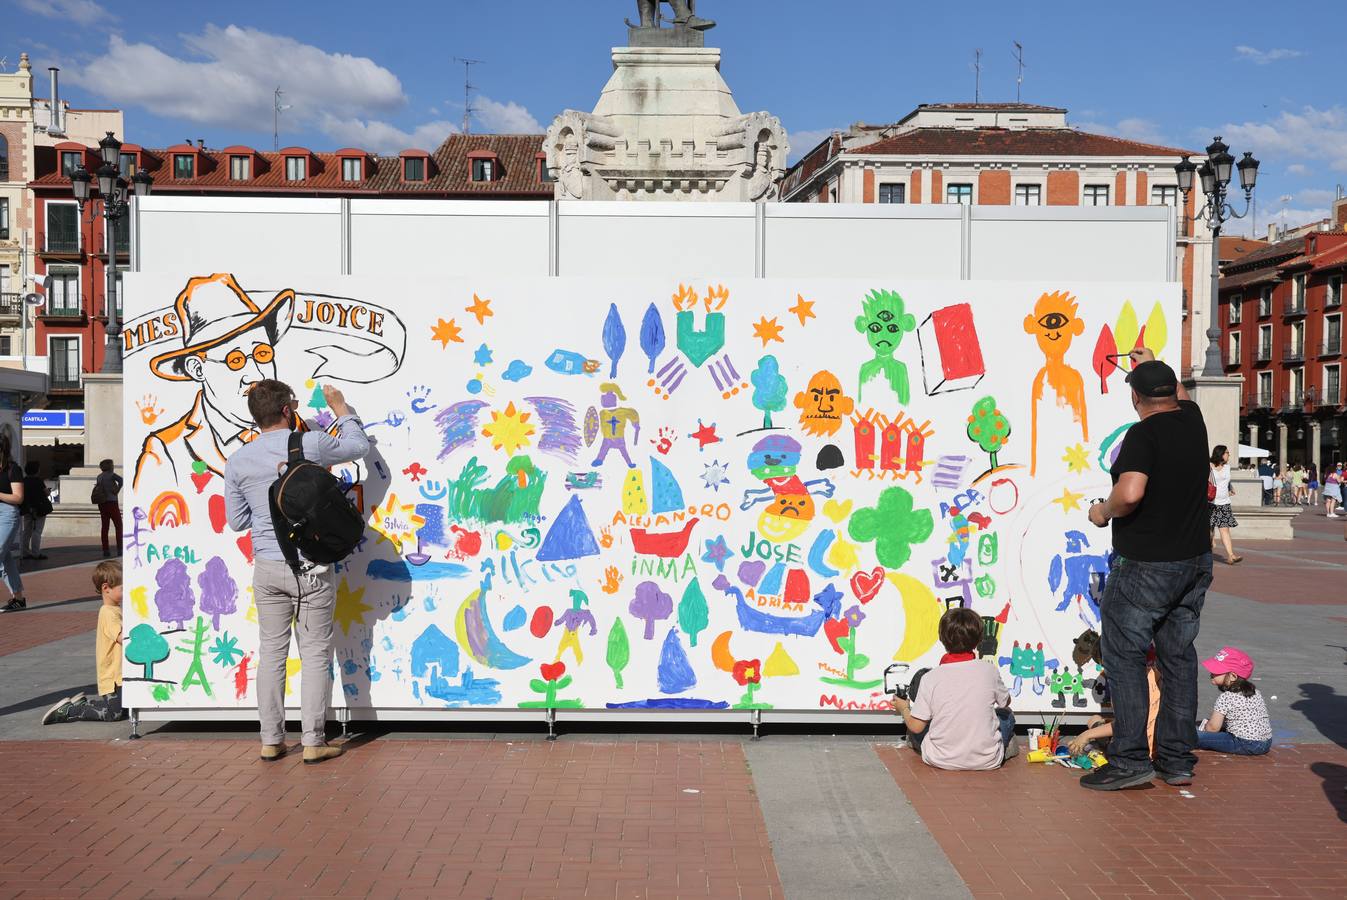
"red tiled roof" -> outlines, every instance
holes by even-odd
[[[401,156],[419,151],[406,151],[400,156],[376,156],[354,147],[335,152],[316,152],[297,146],[274,152],[236,146],[224,150],[204,149],[189,145],[140,151],[140,164],[154,179],[154,191],[205,193],[279,193],[357,195],[480,196],[505,196],[526,199],[552,199],[553,184],[540,181],[537,156],[543,142],[543,134],[511,135],[451,135],[429,155],[428,178],[423,182],[402,181]],[[60,173],[54,148],[35,148],[37,177],[29,183],[35,189],[70,189],[69,179]],[[491,150],[499,159],[495,181],[472,182],[468,153],[473,150]],[[191,179],[173,179],[172,154],[190,151],[199,155],[197,170]],[[240,181],[230,180],[228,158],[248,150],[255,154],[251,178]],[[344,181],[341,177],[341,158],[357,154],[367,156],[363,181]],[[309,154],[308,176],[302,181],[286,180],[284,157]]]
[[[872,155],[909,155],[913,156],[946,155],[985,157],[1008,156],[1056,156],[1071,157],[1094,156],[1173,156],[1192,155],[1195,151],[1144,143],[1067,128],[1040,128],[1008,129],[996,127],[967,128],[935,127],[914,129],[856,149],[855,154]]]
[[[1064,108],[1050,106],[1012,102],[988,103],[976,102],[974,103],[947,103],[919,104],[916,110],[945,111],[1009,111],[1020,110],[1031,112],[1066,113]]]
[[[815,173],[839,153],[842,143],[839,133],[834,132],[805,154],[785,175],[782,182],[782,194],[786,194],[812,179]]]

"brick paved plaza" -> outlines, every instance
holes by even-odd
[[[931,770],[900,744],[889,719],[878,720],[873,734],[772,734],[755,744],[739,733],[616,733],[574,730],[547,744],[540,733],[370,732],[354,736],[343,759],[308,769],[294,756],[271,766],[256,761],[256,736],[234,726],[150,726],[145,740],[131,743],[127,724],[39,726],[40,713],[62,695],[93,688],[91,657],[95,609],[87,589],[92,547],[59,547],[43,570],[27,574],[31,610],[0,617],[0,779],[8,810],[0,821],[0,895],[44,897],[370,896],[375,897],[1046,897],[1339,897],[1347,845],[1347,548],[1338,525],[1306,512],[1294,541],[1239,545],[1245,564],[1220,568],[1204,614],[1200,651],[1238,643],[1259,661],[1259,685],[1269,699],[1277,745],[1267,758],[1204,755],[1194,785],[1182,790],[1160,784],[1119,794],[1084,793],[1068,771],[1016,762],[995,773],[957,774]],[[1213,691],[1203,684],[1200,703],[1209,708]]]

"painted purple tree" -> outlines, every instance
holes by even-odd
[[[208,560],[203,571],[198,577],[197,581],[201,591],[200,612],[211,617],[214,630],[220,631],[220,616],[232,614],[237,610],[238,585],[230,575],[227,565],[221,557],[216,556]]]
[[[636,587],[634,596],[629,606],[629,613],[645,621],[644,640],[653,640],[656,621],[670,618],[673,610],[672,596],[662,591],[657,583],[652,581],[643,581]]]
[[[166,624],[174,625],[177,630],[185,630],[187,621],[192,619],[195,599],[185,562],[179,559],[170,559],[157,572],[155,577],[158,587],[154,599],[160,620]]]

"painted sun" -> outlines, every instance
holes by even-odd
[[[535,425],[529,421],[531,413],[518,411],[512,401],[503,412],[491,411],[491,421],[483,427],[482,435],[491,439],[493,449],[502,451],[509,455],[513,455],[519,450],[532,444],[531,437],[535,432]]]

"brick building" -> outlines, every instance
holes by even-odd
[[[906,203],[946,203],[1053,206],[1178,205],[1181,199],[1173,166],[1184,156],[1201,153],[1079,131],[1068,126],[1064,108],[1018,103],[923,104],[892,125],[855,124],[847,132],[837,132],[806,153],[784,176],[781,194],[786,202]],[[1202,362],[1210,290],[1211,238],[1203,223],[1192,225],[1193,197],[1180,217],[1175,251],[1183,285],[1184,313],[1181,364],[1184,373]]]
[[[1347,274],[1347,232],[1339,230],[1316,232],[1267,245],[1224,266],[1219,288],[1226,374],[1242,374],[1245,381],[1241,410],[1241,431],[1253,445],[1268,448],[1279,462],[1289,464],[1313,462],[1319,465],[1343,460],[1347,433],[1342,382],[1344,359],[1342,337],[1343,282]]]

